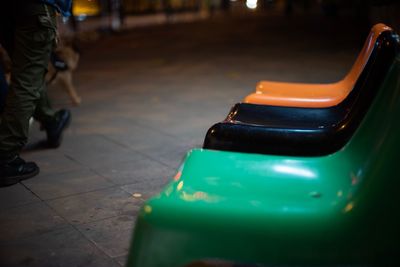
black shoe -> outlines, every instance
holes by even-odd
[[[47,135],[47,141],[48,147],[52,148],[56,148],[60,146],[62,139],[62,135],[64,130],[69,126],[71,119],[71,114],[69,110],[61,109],[63,110],[59,110],[56,114],[56,121],[52,123],[47,124],[44,128],[45,128]]]
[[[39,167],[33,162],[26,162],[18,156],[16,156],[11,159],[7,161],[0,162],[0,187],[9,186],[15,184],[23,180],[33,177],[39,173]]]

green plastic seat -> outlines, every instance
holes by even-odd
[[[400,210],[398,206],[400,202],[400,176],[398,167],[400,143],[400,57],[397,57],[365,118],[348,143],[340,150],[332,154],[318,157],[293,157],[253,154],[197,149],[190,151],[180,170],[171,183],[158,195],[147,201],[140,211],[135,228],[127,266],[148,267],[164,266],[179,267],[201,259],[219,259],[251,264],[311,266],[353,265],[400,266]]]

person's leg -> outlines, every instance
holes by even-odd
[[[9,93],[8,93],[4,112],[1,117],[0,132],[0,154],[18,154],[27,141],[29,125],[29,120],[32,116],[41,97],[44,86],[44,77],[46,73],[50,55],[53,45],[56,36],[54,26],[51,26],[51,20],[44,15],[22,16],[18,17],[15,26],[14,41],[14,45],[10,55],[12,62],[11,80]]]
[[[45,84],[43,84],[43,88],[40,90],[39,95],[39,99],[37,103],[36,108],[33,115],[34,119],[40,122],[44,125],[45,125],[54,121],[55,119],[55,112],[51,106],[51,104],[47,94],[47,90]]]
[[[48,97],[46,88],[44,87],[41,93],[34,115],[35,120],[39,121],[42,125],[42,129],[46,131],[47,137],[47,143],[48,147],[52,148],[56,148],[60,146],[62,139],[62,134],[64,129],[69,126],[71,115],[68,110],[62,109],[56,112],[52,109],[50,101]]]
[[[28,140],[29,120],[32,117],[41,98],[44,85],[44,77],[46,73],[50,55],[56,35],[54,26],[48,16],[44,5],[35,3],[28,7],[25,1],[17,1],[15,12],[13,17],[14,21],[14,28],[12,46],[8,50],[12,62],[11,75],[11,81],[3,113],[1,114],[0,121],[0,185],[10,185],[24,179],[30,178],[39,172],[39,168],[33,163],[27,163],[17,156]]]
[[[53,50],[55,45],[56,31],[56,23],[55,12],[53,8],[45,6],[45,15],[40,17],[39,18],[40,24],[44,27],[48,28],[52,30],[54,34],[52,37],[52,41],[49,45],[49,49],[47,55],[45,65],[46,71],[43,76],[43,81],[38,91],[40,95],[33,115],[35,119],[45,125],[45,124],[53,122],[55,118],[55,112],[52,108],[47,93],[45,81],[44,76],[47,72],[48,64],[49,64],[51,51]]]
[[[33,116],[36,120],[40,122],[47,135],[47,143],[49,147],[55,148],[59,147],[61,143],[63,130],[69,125],[71,115],[69,111],[64,109],[55,112],[51,106],[51,103],[48,97],[47,92],[45,80],[43,77],[43,83],[39,91],[40,95]],[[49,20],[40,21],[45,27],[52,28],[56,34],[57,28],[55,14],[55,12],[53,8],[45,6],[46,15]],[[49,57],[46,66],[46,73],[48,68]],[[54,38],[53,44],[55,44],[55,40]],[[50,49],[53,50],[54,46]]]

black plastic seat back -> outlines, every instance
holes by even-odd
[[[399,51],[399,36],[392,32],[383,32],[377,39],[374,49],[364,69],[350,94],[338,105],[327,108],[303,108],[274,106],[239,103],[233,107],[225,120],[212,126],[207,133],[203,147],[209,149],[268,154],[310,156],[326,155],[335,152],[346,144],[360,124],[380,87],[381,87],[390,67]]]

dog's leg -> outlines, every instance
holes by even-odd
[[[81,99],[78,95],[74,86],[73,85],[72,80],[72,76],[70,71],[62,71],[57,74],[60,76],[58,80],[62,83],[62,85],[69,95],[71,97],[72,101],[75,105],[79,105],[80,104],[82,100]]]

